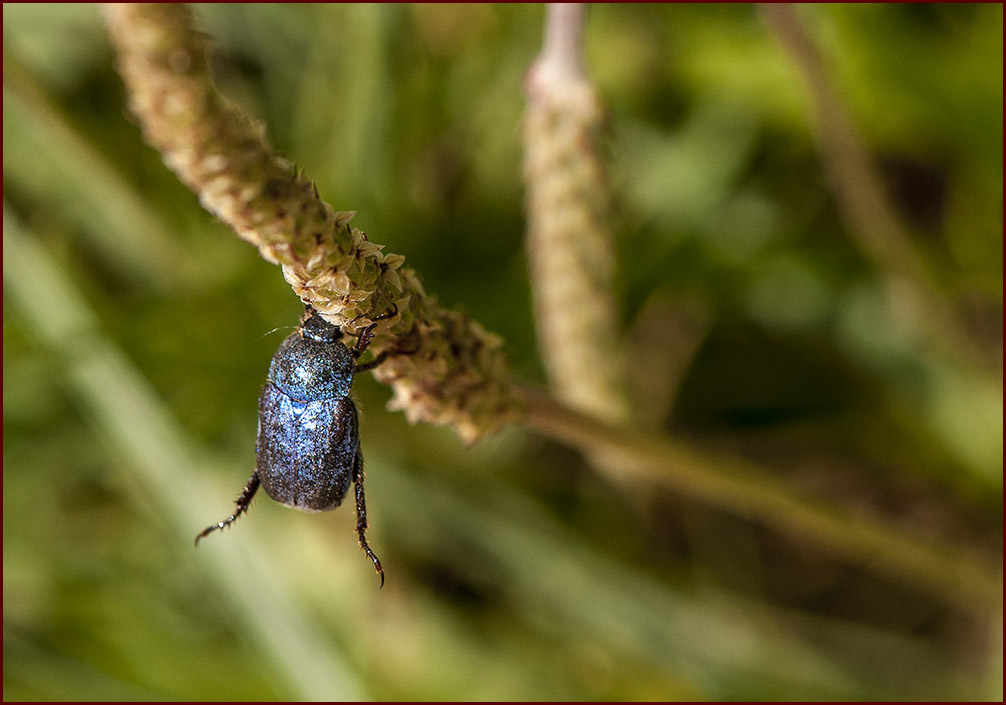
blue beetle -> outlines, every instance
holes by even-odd
[[[378,366],[388,354],[383,352],[368,363],[357,365],[356,361],[368,347],[377,321],[395,315],[397,309],[379,317],[359,334],[356,345],[351,349],[341,342],[342,330],[326,321],[313,309],[308,307],[296,332],[284,340],[272,359],[267,380],[260,397],[255,470],[236,502],[237,510],[225,520],[210,526],[197,535],[196,542],[210,533],[228,526],[245,513],[260,486],[277,502],[303,511],[320,512],[338,508],[347,493],[350,482],[354,482],[357,516],[357,531],[361,547],[373,563],[384,585],[384,574],[380,561],[368,545],[365,534],[367,524],[363,482],[364,476],[357,412],[350,394],[354,375]]]

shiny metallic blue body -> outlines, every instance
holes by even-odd
[[[298,332],[285,340],[273,358],[267,382],[260,397],[256,471],[263,487],[269,496],[280,503],[306,511],[325,511],[339,506],[361,469],[357,412],[349,395],[356,367],[354,355],[338,338],[339,330],[316,316],[309,319]]]
[[[283,342],[272,359],[267,380],[259,400],[259,423],[256,450],[256,468],[237,500],[234,513],[222,521],[208,527],[196,536],[196,542],[213,532],[228,527],[247,511],[260,486],[277,502],[305,511],[321,512],[338,507],[345,497],[350,483],[354,483],[359,543],[385,584],[381,563],[366,541],[367,522],[363,482],[363,460],[360,450],[358,416],[350,394],[355,374],[378,366],[388,353],[382,353],[366,364],[357,365],[356,361],[368,346],[375,324],[361,330],[353,350],[341,343],[342,330],[324,321],[313,309],[308,308],[297,331]],[[394,316],[397,306],[392,311],[377,320]]]

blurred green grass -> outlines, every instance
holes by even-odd
[[[24,699],[909,699],[1001,698],[1001,614],[958,611],[749,523],[674,495],[628,493],[591,473],[577,452],[514,428],[470,450],[445,429],[413,426],[381,409],[389,393],[366,376],[358,381],[373,544],[389,574],[381,593],[355,542],[352,511],[307,516],[263,500],[234,529],[193,551],[193,534],[224,515],[253,466],[256,400],[271,354],[301,310],[279,273],[204,212],[143,141],[130,117],[97,12],[92,6],[4,4],[4,698]],[[803,8],[850,115],[879,162],[898,205],[991,364],[927,345],[916,333],[925,311],[892,310],[880,277],[854,250],[821,172],[798,75],[751,6],[596,5],[588,16],[587,59],[610,113],[610,163],[618,210],[619,291],[643,417],[657,429],[761,459],[795,484],[844,505],[882,511],[921,537],[944,537],[1002,555],[1002,5],[823,5]],[[355,224],[419,269],[429,290],[503,336],[517,376],[541,383],[523,252],[519,138],[522,75],[540,47],[542,8],[528,5],[236,5],[196,5],[197,21],[219,47],[214,70],[221,91],[264,120],[276,150],[305,169],[334,208],[359,211]]]

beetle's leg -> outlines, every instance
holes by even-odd
[[[378,558],[369,546],[366,539],[365,532],[368,527],[366,516],[363,481],[364,477],[362,454],[358,449],[354,463],[353,479],[355,487],[357,515],[357,530],[360,544],[365,553],[372,561],[381,580],[381,587],[383,588],[385,578],[383,569]]]
[[[358,335],[356,344],[352,351],[354,358],[359,359],[369,346],[378,321],[384,320],[393,317],[398,313],[398,309],[397,305],[393,303],[391,309],[377,317],[373,319],[371,324],[362,330]],[[369,362],[356,366],[354,373],[357,374],[377,367],[389,356],[389,351],[384,351],[376,356]]]
[[[384,313],[373,319],[373,322],[384,320],[394,317],[398,312],[398,308],[396,303],[392,303],[390,309]]]
[[[359,359],[368,347],[377,323],[372,323],[362,330],[358,336],[356,345],[352,351],[354,358]],[[377,367],[388,357],[388,351],[383,351],[367,363],[356,365],[354,374],[358,374]]]
[[[208,527],[196,536],[195,541],[195,545],[204,537],[216,530],[221,530],[236,521],[238,517],[247,512],[251,502],[260,485],[260,479],[256,471],[250,478],[236,501],[237,509],[233,514],[223,521]]]
[[[358,334],[356,344],[353,350],[354,357],[359,358],[365,351],[369,345],[378,321],[385,320],[394,316],[398,313],[398,308],[396,304],[392,304],[392,308],[373,319],[370,325],[365,328]]]
[[[389,352],[387,351],[383,351],[367,363],[356,365],[354,370],[354,374],[359,374],[377,367],[387,359]]]
[[[359,358],[367,349],[373,336],[374,329],[376,328],[376,322],[373,322],[358,334],[356,344],[352,350],[354,357]]]

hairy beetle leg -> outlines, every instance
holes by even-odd
[[[201,539],[214,531],[223,529],[236,521],[240,516],[248,511],[250,504],[260,485],[260,479],[256,470],[250,478],[236,501],[237,509],[233,514],[223,521],[208,527],[196,536],[194,543],[197,545]]]
[[[386,579],[379,559],[369,546],[365,534],[368,524],[366,517],[366,512],[363,482],[364,475],[362,454],[358,451],[355,457],[353,478],[355,489],[357,516],[357,531],[361,547],[365,553],[372,561],[381,580],[381,589]]]
[[[354,374],[358,374],[376,368],[386,360],[388,356],[388,351],[385,351],[375,356],[373,360],[363,364],[356,365],[354,369]]]
[[[359,359],[364,353],[369,346],[376,323],[372,323],[359,334],[356,345],[351,351],[355,359]],[[376,355],[372,361],[355,366],[354,374],[356,374],[376,368],[388,357],[388,350]]]

